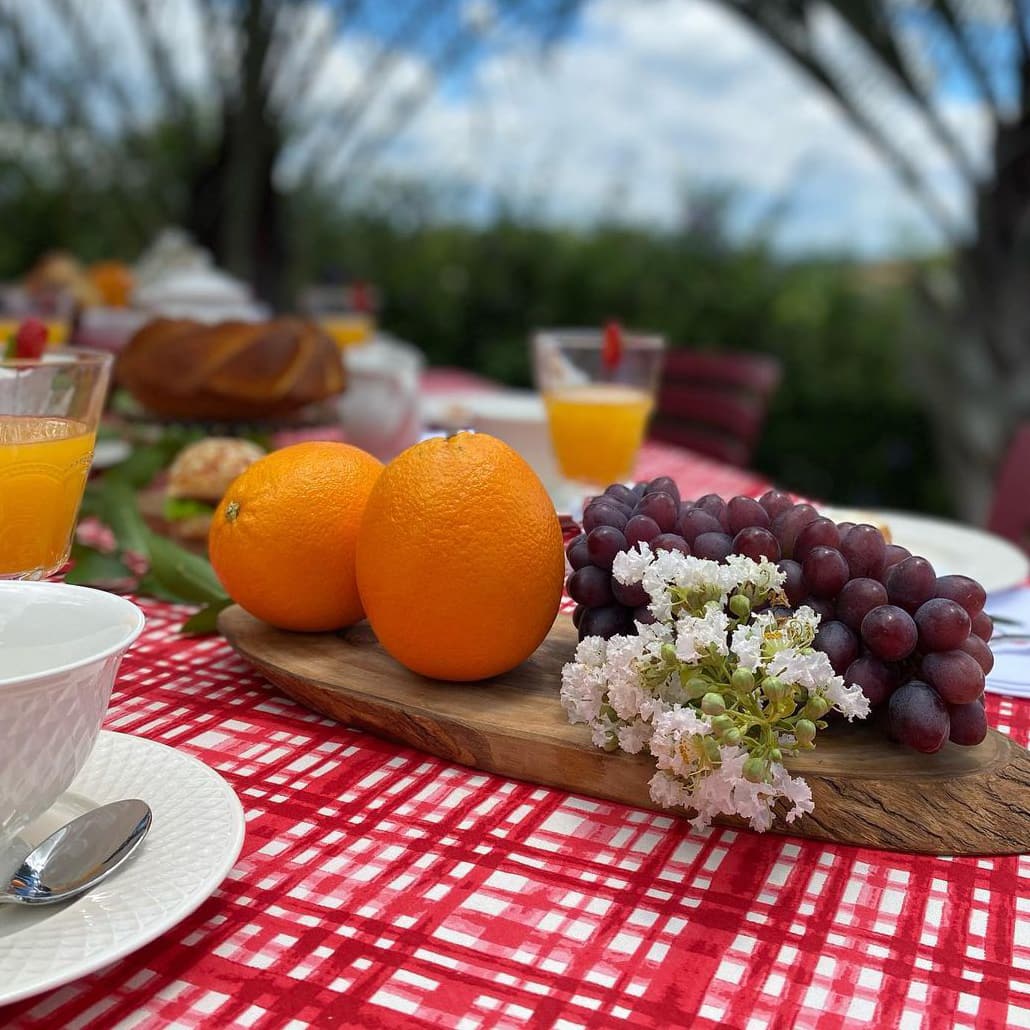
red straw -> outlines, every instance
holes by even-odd
[[[623,350],[623,335],[621,327],[617,321],[610,321],[605,325],[602,355],[602,361],[604,368],[610,371],[616,369],[621,361]]]

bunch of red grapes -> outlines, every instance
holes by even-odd
[[[649,599],[640,583],[624,587],[610,573],[616,555],[645,541],[653,550],[674,550],[719,562],[734,553],[774,561],[785,574],[784,592],[791,607],[809,606],[822,617],[814,646],[825,653],[836,672],[863,690],[873,708],[885,713],[887,732],[894,739],[926,754],[939,750],[947,740],[963,745],[980,744],[988,731],[982,693],[994,660],[988,644],[994,627],[983,609],[987,594],[977,581],[962,575],[937,576],[930,562],[887,540],[874,525],[835,522],[783,492],[771,490],[758,499],[738,495],[727,502],[716,493],[684,502],[671,478],[662,477],[631,487],[615,483],[586,507],[581,534],[568,542],[566,554],[572,569],[566,588],[577,605],[573,617],[580,638],[635,633],[635,622],[650,623]]]

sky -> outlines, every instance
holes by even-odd
[[[691,195],[716,187],[733,191],[734,229],[745,236],[771,211],[778,211],[773,241],[784,252],[845,251],[876,258],[938,247],[942,240],[921,209],[823,94],[737,18],[710,0],[587,0],[560,45],[543,55],[524,27],[505,27],[500,0],[450,0],[448,17],[427,20],[429,30],[396,60],[387,79],[370,75],[380,40],[392,30],[389,14],[410,7],[374,0],[364,6],[371,14],[336,37],[325,4],[312,0],[298,6],[278,99],[298,122],[317,126],[319,111],[363,92],[364,129],[347,139],[312,128],[283,160],[282,181],[288,184],[300,170],[317,162],[326,176],[347,168],[348,149],[376,128],[411,87],[424,87],[428,98],[377,156],[371,172],[438,185],[459,198],[459,214],[482,218],[502,203],[533,218],[582,226],[606,216],[664,229],[679,225]],[[885,109],[894,134],[933,184],[936,195],[959,223],[968,220],[969,197],[949,170],[949,162],[910,111],[901,105]],[[943,119],[954,127],[973,163],[982,167],[988,148],[988,121],[969,85],[940,62],[926,61]],[[119,58],[118,66],[142,110],[149,96],[145,72],[124,6],[135,0],[78,0]],[[210,88],[202,62],[205,47],[194,0],[176,0],[163,6],[169,49],[182,77],[200,95]],[[459,17],[484,31],[474,57],[445,73],[430,66],[430,52]],[[290,90],[307,56],[302,42],[328,32],[333,47],[303,105]],[[907,11],[913,45],[922,45],[917,0],[892,0]],[[825,16],[817,27],[826,48],[841,47],[840,26]],[[1002,68],[1009,39],[986,24],[983,31],[997,44],[996,64]],[[41,30],[40,39],[56,62],[74,58],[53,44],[53,34]]]
[[[932,247],[941,241],[922,212],[866,143],[847,125],[831,102],[733,15],[704,0],[594,0],[559,49],[545,62],[509,52],[487,54],[464,80],[462,90],[441,91],[385,156],[386,165],[467,183],[470,196],[504,196],[555,222],[583,223],[614,210],[624,220],[669,227],[682,216],[685,192],[715,185],[731,188],[738,195],[737,226],[743,233],[774,206],[781,209],[775,241],[783,250],[849,250],[872,256]],[[967,197],[949,177],[947,161],[906,111],[890,112],[908,147],[935,184],[943,203],[962,219]],[[975,99],[958,87],[949,89],[941,106],[976,160],[985,150],[985,121]]]

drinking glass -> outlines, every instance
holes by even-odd
[[[630,476],[652,411],[666,341],[660,335],[622,332],[616,354],[605,346],[605,333],[598,329],[546,329],[533,334],[534,375],[545,404],[553,448],[560,470],[578,496],[596,494],[614,482],[625,482]]]
[[[42,579],[58,571],[68,559],[77,516],[92,459],[95,437],[103,407],[114,356],[103,352],[78,349],[50,351],[38,360],[14,359],[0,361],[0,579]]]

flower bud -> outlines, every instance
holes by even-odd
[[[751,614],[751,605],[749,599],[744,595],[739,593],[734,595],[729,599],[728,608],[731,613],[739,619],[745,619]]]
[[[783,758],[781,750],[777,747],[770,748],[769,757],[771,762],[778,763],[782,762],[782,758]]]
[[[705,751],[710,761],[714,763],[718,762],[720,758],[717,741],[711,735],[706,735],[702,738]]]
[[[803,717],[808,720],[817,720],[828,712],[830,708],[830,704],[825,698],[820,695],[816,695],[809,698],[802,712]]]
[[[734,727],[721,736],[723,743],[727,745],[739,745],[744,736],[738,727]]]
[[[661,647],[660,652],[661,658],[663,662],[674,665],[678,663],[678,659],[676,653],[674,645],[670,643],[664,643]]]
[[[717,715],[711,721],[712,731],[715,736],[721,740],[726,733],[735,728],[733,721],[729,716],[723,715]]]
[[[797,721],[794,727],[794,735],[800,745],[808,745],[814,740],[817,730],[815,724],[808,719],[802,718]]]
[[[687,693],[691,700],[695,700],[702,697],[709,692],[710,682],[700,677],[692,677],[686,684]]]
[[[773,676],[768,676],[763,679],[761,686],[763,694],[772,701],[782,700],[786,696],[790,689],[789,685],[785,684],[779,677]]]
[[[732,674],[730,682],[731,687],[737,692],[742,694],[749,693],[754,689],[755,682],[753,673],[746,668],[738,667]]]
[[[713,692],[708,692],[703,697],[701,701],[701,708],[704,713],[713,716],[717,716],[723,714],[726,710],[726,705],[724,699],[720,694]]]
[[[753,755],[744,761],[742,770],[744,778],[750,782],[755,783],[764,782],[767,776],[768,766],[767,760],[757,755]]]

